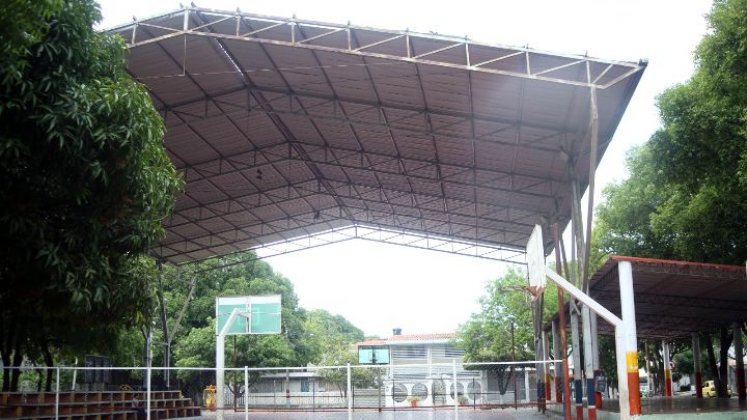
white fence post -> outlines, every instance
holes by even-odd
[[[351,364],[347,362],[347,388],[348,410],[348,419],[352,420],[352,397]]]
[[[56,368],[56,381],[55,402],[55,419],[59,419],[59,413],[60,391],[60,368],[58,365]]]
[[[245,420],[248,420],[249,416],[248,415],[249,402],[248,400],[249,396],[248,379],[248,366],[244,366],[244,400],[245,416]]]
[[[147,372],[146,393],[147,391],[146,398],[146,408],[147,412],[146,419],[149,420],[151,419],[151,367],[149,364],[147,367]]]
[[[454,405],[455,419],[458,420],[459,408],[458,388],[456,364],[456,359],[452,359],[452,368],[453,378],[452,385],[454,389],[453,396]]]

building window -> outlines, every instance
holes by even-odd
[[[405,386],[401,384],[395,384],[392,391],[392,395],[395,402],[401,403],[402,402],[406,399],[408,394],[407,390]]]
[[[464,386],[462,383],[458,382],[456,383],[457,387],[457,396],[460,397],[464,395]],[[450,395],[453,400],[454,398],[454,384],[452,383],[450,387]]]
[[[405,359],[426,359],[426,348],[422,346],[398,346],[392,348],[392,354],[394,358]]]
[[[307,379],[302,379],[301,384],[301,392],[310,392],[310,381]]]
[[[428,391],[427,386],[422,383],[415,383],[412,388],[411,393],[413,397],[418,397],[422,400],[426,399],[428,396]]]
[[[467,391],[469,398],[473,400],[473,401],[477,401],[480,398],[481,394],[481,387],[480,383],[473,380],[469,384],[468,382]]]

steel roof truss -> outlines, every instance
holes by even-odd
[[[593,75],[596,83],[585,81],[546,76],[546,74],[562,69],[564,65],[532,72],[531,65],[531,57],[545,58],[546,54],[527,49],[522,49],[516,52],[525,54],[527,65],[524,71],[516,71],[488,67],[488,65],[508,58],[505,52],[476,64],[470,65],[467,57],[477,55],[468,53],[471,48],[477,48],[483,51],[485,47],[463,39],[404,32],[378,30],[351,26],[323,24],[295,19],[281,19],[261,17],[239,12],[230,14],[198,8],[184,8],[183,13],[188,16],[192,15],[209,16],[215,19],[194,27],[163,26],[159,27],[166,34],[139,41],[130,42],[129,46],[133,48],[159,42],[178,36],[193,36],[232,40],[270,45],[284,46],[364,57],[370,57],[449,68],[546,81],[561,84],[586,87],[594,86],[603,89],[613,85],[625,77],[621,77],[607,83],[601,83],[601,75]],[[346,32],[348,41],[354,33],[365,33],[377,36],[378,40],[354,49],[351,44],[330,46],[309,43],[342,31]],[[260,27],[243,34],[239,31],[239,24],[230,34],[219,25],[229,19],[234,19],[250,28],[254,26],[252,22],[261,23]],[[433,57],[442,51],[453,50],[465,50],[460,64],[435,58],[428,60],[422,57]],[[414,56],[410,52],[415,39],[444,44],[447,44]],[[403,41],[405,54],[396,55],[392,49],[386,53],[370,51],[375,47],[394,42],[399,40]],[[263,38],[264,34],[272,29],[279,29],[284,26],[288,27],[287,37],[283,39]],[[327,31],[307,38],[297,38],[297,29],[312,28],[316,34],[320,30]],[[627,67],[634,71],[640,71],[640,66],[629,63],[609,61],[608,64],[620,67]],[[582,62],[592,60],[585,57],[563,57],[555,55],[557,59]],[[133,24],[120,27],[119,31],[124,32],[139,25],[153,25],[152,23],[134,22]]]

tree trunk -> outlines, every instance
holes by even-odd
[[[51,353],[49,349],[48,343],[45,342],[42,347],[44,359],[47,367],[48,367],[45,388],[45,392],[51,392],[51,386],[53,369],[51,369],[54,365],[54,361]]]
[[[727,389],[728,389],[728,350],[731,344],[734,335],[730,335],[727,327],[721,327],[720,332],[720,336],[719,379],[717,390],[718,398],[727,398],[729,397]]]
[[[165,302],[163,294],[163,285],[162,278],[163,274],[162,263],[159,259],[157,263],[158,271],[158,281],[157,298],[159,303],[160,311],[159,310],[162,327],[164,352],[163,359],[164,367],[170,367],[170,353],[171,351],[170,346],[171,340],[169,333],[167,322]],[[167,389],[170,389],[170,373],[167,368],[164,373]]]
[[[44,378],[44,374],[43,371],[39,370],[35,371],[38,373],[37,384],[37,388],[36,386],[37,392],[41,392],[42,390],[42,386]],[[36,367],[35,363],[34,366]]]
[[[12,365],[13,342],[15,334],[15,324],[9,315],[7,318],[4,314],[2,317],[2,327],[3,337],[2,348],[0,351],[2,358],[2,363],[5,368],[3,371],[3,378],[2,391],[6,392],[10,391],[10,380],[13,372],[10,368]]]
[[[12,359],[11,367],[12,366],[17,368],[13,369],[11,379],[9,392],[18,392],[18,385],[21,371],[19,369],[23,360],[23,356],[21,350],[21,344],[16,336],[16,343]]]
[[[708,354],[708,365],[711,375],[715,381],[718,381],[719,373],[717,368],[715,356],[713,347],[713,343],[712,338],[710,333],[704,334],[706,342],[706,346]]]

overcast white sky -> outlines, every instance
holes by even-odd
[[[480,42],[521,46],[558,53],[576,54],[614,60],[635,61],[648,58],[649,65],[598,170],[597,179],[599,187],[624,177],[624,154],[633,145],[645,142],[660,124],[654,98],[668,87],[688,79],[693,69],[693,50],[707,29],[704,17],[712,5],[710,0],[539,0],[493,1],[381,0],[362,2],[347,0],[277,0],[271,1],[203,0],[195,2],[197,6],[225,10],[241,9],[246,12],[331,22],[400,30],[405,29],[468,37]],[[479,308],[478,301],[486,282],[501,275],[506,267],[498,262],[368,242],[359,240],[268,258],[274,269],[292,280],[301,305],[308,309],[322,308],[344,316],[367,334],[389,336],[393,327],[402,327],[405,334],[453,331]],[[141,19],[179,8],[179,1],[143,0],[101,0],[104,28],[132,21],[133,16]]]

